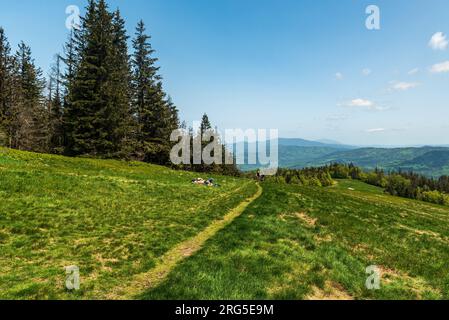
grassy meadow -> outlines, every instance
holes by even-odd
[[[190,181],[199,174],[176,171],[157,166],[108,160],[77,159],[0,149],[0,299],[86,299],[106,297],[109,291],[134,275],[150,270],[162,255],[181,242],[195,235],[215,220],[220,219],[230,210],[256,192],[256,185],[250,181],[225,177],[215,177],[221,188],[210,188],[192,185]],[[65,266],[79,265],[81,277],[81,290],[69,293],[65,288]]]
[[[356,181],[340,181],[336,186],[328,188],[309,188],[290,185],[264,184],[262,197],[257,200],[231,225],[206,244],[202,251],[180,264],[163,284],[148,290],[137,298],[151,299],[449,299],[449,271],[446,266],[449,259],[449,208],[383,195],[382,190]],[[376,264],[382,272],[381,290],[366,290],[365,283],[367,278],[366,267]]]
[[[357,181],[343,180],[329,188],[315,188],[262,182],[260,187],[250,180],[216,176],[219,189],[192,185],[190,181],[199,175],[140,163],[60,157],[0,149],[0,299],[343,299],[449,299],[449,208],[417,201],[385,195],[381,189]],[[72,292],[65,289],[65,266],[79,265],[81,277],[81,290]],[[382,272],[381,290],[366,290],[365,283],[367,278],[366,267],[377,265]]]

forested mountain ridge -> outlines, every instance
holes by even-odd
[[[351,150],[335,151],[326,155],[318,157],[306,163],[298,163],[289,167],[313,166],[326,164],[334,162],[345,163],[352,163],[365,169],[372,170],[377,167],[386,170],[393,170],[412,171],[430,176],[437,176],[444,175],[449,173],[449,148],[439,147],[422,147],[420,148],[363,148]],[[307,150],[302,151],[307,152]]]
[[[302,139],[290,139],[280,138],[278,143],[279,145],[279,166],[282,168],[290,168],[294,169],[326,165],[334,162],[341,163],[352,163],[366,170],[373,170],[377,168],[396,171],[400,170],[405,171],[412,171],[429,176],[436,177],[449,174],[449,148],[436,146],[412,147],[385,148],[375,147],[359,147],[334,143],[330,144]],[[244,170],[252,170],[259,165],[245,165],[240,167]],[[247,143],[244,150],[248,150]]]

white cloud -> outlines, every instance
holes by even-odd
[[[372,72],[372,70],[368,68],[366,68],[362,70],[362,74],[365,76],[369,76]]]
[[[377,105],[377,104],[370,100],[358,98],[342,104],[338,104],[339,106],[343,106],[353,108],[357,108],[375,111],[385,111],[390,109],[389,107],[385,107]]]
[[[419,72],[419,68],[415,68],[411,70],[408,72],[408,75],[413,75],[418,73]]]
[[[350,101],[347,105],[347,106],[352,107],[366,107],[370,108],[374,106],[374,104],[372,101],[358,98],[359,99],[354,99]]]
[[[430,42],[429,40],[429,45],[432,49],[437,50],[445,50],[448,46],[449,42],[447,40],[445,35],[441,32],[437,32],[432,36]]]
[[[420,85],[419,83],[403,82],[393,82],[393,83],[390,89],[392,90],[401,91],[406,91],[410,89],[415,88]]]
[[[441,63],[433,65],[430,70],[431,73],[442,73],[449,72],[449,61],[446,61]]]
[[[342,73],[338,72],[335,74],[335,78],[338,80],[343,80],[344,77]]]
[[[367,129],[366,132],[369,133],[379,133],[384,132],[387,130],[384,128],[375,128],[371,129]]]

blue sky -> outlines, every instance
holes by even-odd
[[[109,0],[110,8],[120,7],[131,35],[139,18],[146,23],[159,59],[165,87],[181,111],[181,117],[189,123],[200,118],[203,112],[207,111],[212,121],[221,128],[278,128],[281,137],[299,137],[309,139],[332,139],[347,143],[363,145],[372,144],[396,145],[431,144],[449,144],[449,71],[449,13],[449,0],[398,0],[392,1],[272,0]],[[47,71],[54,53],[60,52],[67,35],[65,10],[68,5],[77,5],[82,9],[86,2],[71,0],[22,1],[1,0],[0,21],[14,47],[21,39],[31,46],[38,65]],[[380,8],[381,30],[369,30],[365,27],[366,7],[372,3]]]

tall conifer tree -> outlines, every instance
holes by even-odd
[[[62,60],[59,54],[55,56],[55,61],[51,68],[49,76],[48,91],[48,99],[47,103],[48,107],[48,135],[50,152],[55,153],[61,153],[63,145],[63,129],[62,125],[63,107],[62,89],[63,81],[63,77],[61,69],[61,64]]]
[[[12,69],[12,58],[10,55],[10,46],[6,36],[3,28],[0,27],[0,145],[9,145],[8,125],[10,114],[11,103]]]
[[[106,76],[105,71],[103,67],[105,51],[104,46],[100,46],[101,39],[99,34],[96,34],[95,26],[98,22],[97,14],[98,8],[97,4],[95,0],[89,0],[85,17],[82,18],[80,29],[74,30],[74,34],[69,44],[75,48],[71,47],[72,53],[78,56],[78,64],[76,67],[76,72],[72,74],[73,78],[68,86],[67,104],[64,113],[64,127],[66,139],[66,153],[72,155],[88,154],[93,155],[97,155],[99,151],[97,141],[100,136],[100,124],[98,118],[100,117],[103,105],[99,92]]]
[[[13,84],[13,100],[11,108],[10,131],[11,143],[11,147],[23,150],[37,151],[42,152],[48,151],[47,127],[48,115],[44,104],[43,91],[45,87],[45,80],[42,75],[42,70],[36,67],[31,56],[31,49],[22,42],[20,42],[18,51],[15,56],[14,73],[16,78]]]
[[[110,13],[104,0],[90,0],[87,9],[87,14],[82,20],[81,28],[75,32],[76,49],[79,61],[72,83],[69,87],[68,99],[69,103],[64,118],[67,142],[66,149],[67,153],[74,155],[83,154],[106,157],[118,156],[122,149],[129,123],[129,91],[127,78],[129,78],[129,68],[124,23],[117,11],[114,15]]]
[[[140,150],[143,155],[143,160],[162,164],[166,164],[169,159],[169,154],[171,146],[170,137],[172,130],[177,129],[179,125],[178,112],[171,99],[167,97],[163,89],[160,75],[158,73],[159,68],[154,64],[158,61],[153,56],[154,52],[149,41],[150,37],[145,32],[145,25],[141,20],[137,25],[135,37],[133,41],[134,53],[132,61],[133,65],[133,97],[134,111],[137,121],[137,138]]]
[[[159,68],[155,66],[157,59],[152,57],[154,52],[149,41],[151,37],[145,33],[145,26],[142,20],[137,25],[135,37],[133,43],[134,52],[132,61],[133,71],[133,110],[136,117],[138,125],[137,134],[137,140],[142,141],[149,139],[151,108],[151,95],[156,81],[160,80],[160,78],[157,74]]]
[[[111,109],[109,113],[109,125],[113,130],[111,131],[110,140],[113,144],[115,148],[114,152],[123,157],[128,155],[132,150],[132,139],[131,135],[134,127],[132,120],[131,97],[131,68],[127,42],[128,38],[125,27],[125,22],[121,16],[120,11],[116,10],[113,15],[112,26],[113,37],[110,67],[110,77],[108,87],[110,91],[110,103]]]

